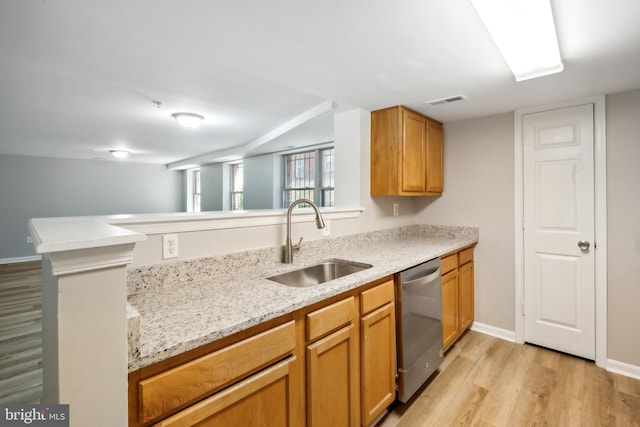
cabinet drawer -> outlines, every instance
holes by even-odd
[[[227,347],[146,379],[139,382],[139,418],[143,424],[177,408],[193,402],[224,386],[228,385],[237,380],[280,359],[294,350],[296,343],[294,320]]]
[[[394,283],[392,279],[382,284],[362,292],[360,296],[360,306],[361,314],[366,314],[382,306],[394,301]]]
[[[458,265],[462,265],[468,262],[473,261],[473,247],[470,247],[459,252],[458,255]]]
[[[312,341],[342,326],[352,322],[354,318],[355,298],[352,296],[310,313],[306,317],[307,340]]]
[[[187,427],[196,425],[268,425],[288,426],[292,424],[291,407],[288,403],[288,397],[295,393],[290,380],[291,372],[291,365],[296,358],[292,356],[287,359],[257,373],[201,401],[152,426],[155,427]],[[270,411],[265,411],[264,407],[270,407]]]
[[[455,270],[458,266],[458,258],[457,254],[453,254],[448,256],[441,258],[441,275],[443,275],[450,271]]]

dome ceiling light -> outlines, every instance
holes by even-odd
[[[183,126],[189,128],[198,128],[201,124],[204,119],[204,116],[198,114],[185,112],[172,113],[172,116]]]
[[[129,153],[128,151],[124,150],[110,150],[111,155],[119,159],[122,159],[127,157]]]

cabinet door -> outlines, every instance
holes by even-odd
[[[459,267],[459,280],[458,303],[459,331],[461,332],[469,326],[473,320],[474,316],[474,262],[469,262]]]
[[[238,383],[201,401],[154,425],[158,427],[199,426],[220,427],[233,426],[254,427],[271,426],[276,427],[297,425],[293,415],[294,408],[297,404],[298,395],[295,391],[291,376],[295,371],[292,366],[296,359],[294,356],[261,371]]]
[[[426,160],[426,192],[441,194],[443,190],[443,129],[441,124],[428,120],[427,127]]]
[[[458,330],[458,270],[456,269],[442,276],[442,313],[443,335],[443,348],[447,348],[457,336]]]
[[[402,192],[413,193],[411,192],[425,193],[425,162],[426,136],[426,117],[408,110],[403,110],[402,145],[402,180],[401,184]]]
[[[358,347],[356,327],[351,324],[307,346],[307,423],[309,427],[357,426],[359,421],[359,384],[358,361]]]
[[[395,341],[395,319],[394,304],[390,303],[361,318],[361,403],[362,409],[361,413],[363,426],[369,426],[395,399],[395,378],[396,364]]]

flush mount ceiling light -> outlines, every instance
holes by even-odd
[[[525,80],[560,72],[563,70],[551,8],[550,0],[470,0],[514,75],[517,81]]]
[[[125,158],[128,156],[129,152],[125,150],[110,150],[110,152],[112,155],[113,156],[120,159]]]
[[[182,126],[189,128],[198,128],[201,124],[204,119],[204,116],[198,114],[183,112],[171,114]]]

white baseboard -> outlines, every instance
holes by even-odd
[[[619,374],[636,379],[640,380],[640,366],[637,366],[622,362],[613,360],[611,359],[607,359],[607,363],[606,370],[610,372]]]
[[[23,262],[38,261],[42,260],[42,256],[40,255],[36,255],[32,256],[21,257],[9,258],[0,258],[0,264],[7,264],[18,263]]]
[[[485,324],[474,321],[472,324],[470,329],[474,331],[488,335],[511,342],[515,342],[515,332]]]

